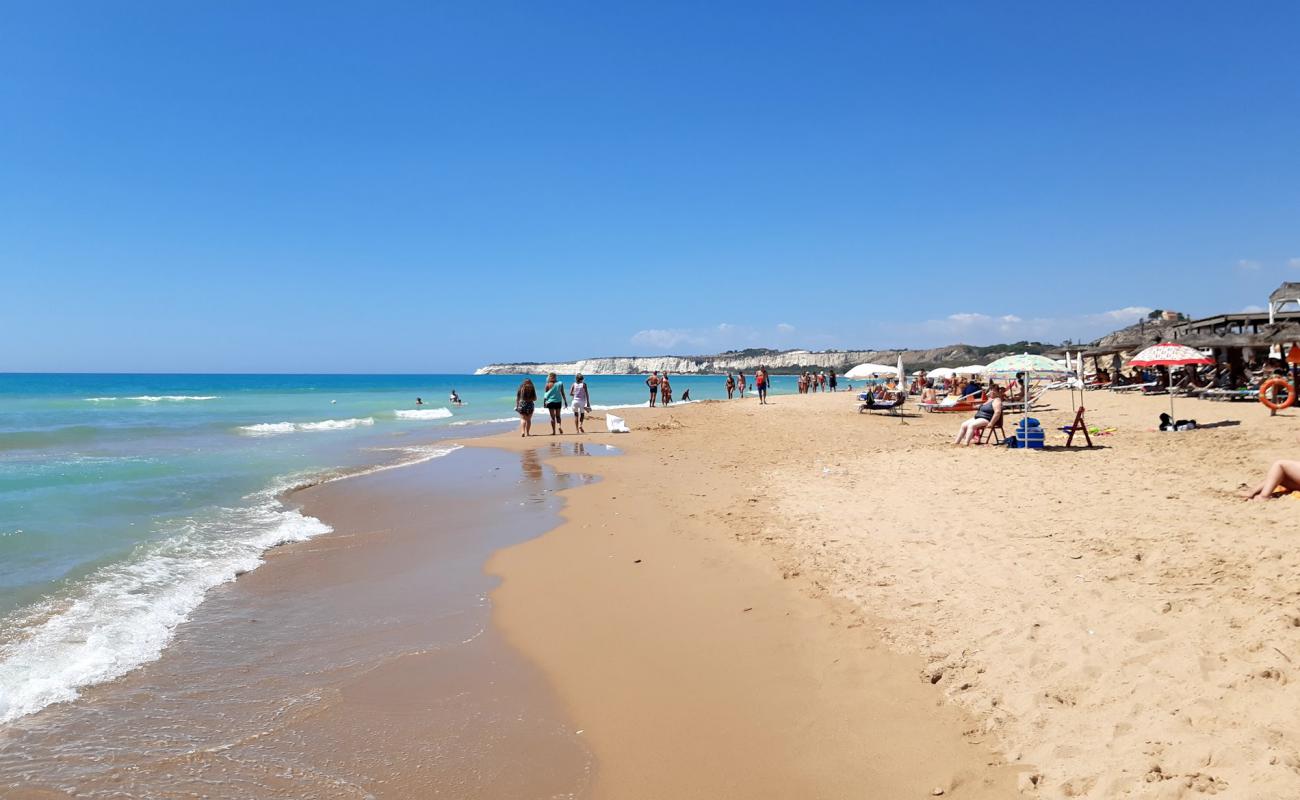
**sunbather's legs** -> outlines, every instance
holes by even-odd
[[[964,421],[962,424],[954,444],[965,446],[969,445],[970,443],[981,428],[989,424],[989,420],[981,418],[975,418]]]
[[[1300,461],[1276,461],[1270,468],[1263,483],[1246,497],[1255,500],[1266,500],[1271,498],[1275,489],[1280,487],[1285,489],[1289,492],[1300,491]]]

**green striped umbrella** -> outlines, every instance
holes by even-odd
[[[985,371],[985,375],[1003,377],[1023,374],[1023,404],[1022,419],[1027,418],[1029,407],[1029,378],[1056,377],[1070,374],[1069,370],[1050,358],[1039,355],[1024,353],[1000,358],[989,364]]]

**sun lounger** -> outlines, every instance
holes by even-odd
[[[1208,389],[1201,393],[1201,399],[1217,401],[1254,401],[1258,399],[1258,389]]]
[[[922,403],[918,405],[922,410],[932,412],[970,412],[978,408],[986,400],[981,392],[980,394],[967,395],[965,398],[956,397],[951,395],[939,403]]]
[[[860,399],[863,399],[859,406],[859,413],[866,411],[876,412],[877,411],[884,411],[892,415],[900,413],[907,400],[907,395],[903,392],[899,392],[893,400],[874,400],[870,402],[864,399],[866,395],[860,395]]]
[[[1140,384],[1130,384],[1122,386],[1112,386],[1110,391],[1117,392],[1146,391],[1145,390],[1159,386],[1159,382],[1151,382]]]

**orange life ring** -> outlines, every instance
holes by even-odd
[[[1259,389],[1259,399],[1262,404],[1274,411],[1290,407],[1296,402],[1297,396],[1296,388],[1288,381],[1280,377],[1274,377],[1264,382]],[[1279,403],[1274,398],[1276,389],[1285,391],[1285,400]]]

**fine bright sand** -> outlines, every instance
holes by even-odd
[[[1288,682],[1300,675],[1300,557],[1294,544],[1300,500],[1242,503],[1235,493],[1276,458],[1295,456],[1299,415],[1291,410],[1271,420],[1261,405],[1178,400],[1177,417],[1241,423],[1177,434],[1152,430],[1169,398],[1087,393],[1089,423],[1118,430],[1094,439],[1097,449],[1063,449],[1064,435],[1052,430],[1073,418],[1069,392],[1053,392],[1039,417],[1050,431],[1048,452],[949,446],[963,415],[859,416],[850,393],[775,397],[767,408],[752,399],[627,412],[632,435],[587,434],[587,441],[617,444],[622,458],[556,458],[554,467],[600,474],[602,482],[567,491],[566,523],[547,535],[497,553],[488,568],[505,579],[494,593],[494,618],[510,642],[543,668],[596,757],[597,797],[920,797],[939,789],[954,797],[1300,797],[1300,688]],[[506,434],[476,444],[516,448],[540,443]]]

